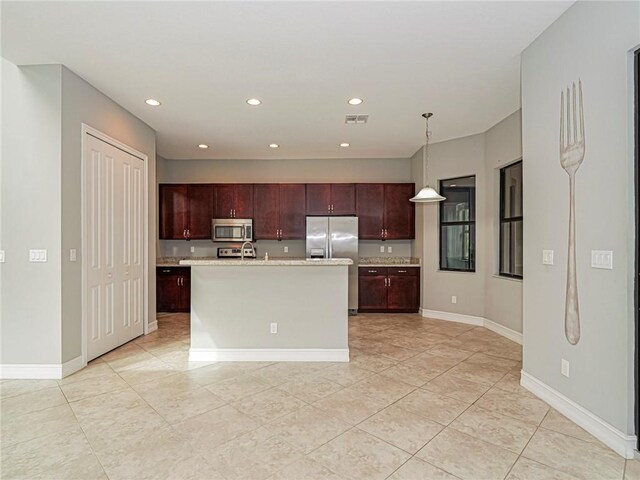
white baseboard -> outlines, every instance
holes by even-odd
[[[189,361],[264,361],[285,362],[289,361],[304,362],[349,362],[349,349],[207,349],[191,348],[189,351]]]
[[[83,360],[81,355],[63,364],[4,364],[0,365],[0,379],[61,379],[85,367],[86,365]]]
[[[61,378],[64,378],[80,370],[86,366],[86,364],[83,360],[82,355],[81,355],[69,361],[62,364],[61,374]]]
[[[484,318],[475,316],[461,314],[448,312],[431,310],[425,309],[421,309],[421,313],[423,317],[427,317],[429,318],[466,324],[479,326],[483,326],[484,322]]]
[[[521,385],[588,432],[617,453],[627,459],[633,459],[636,445],[636,436],[623,433],[586,409],[526,372],[521,371]]]
[[[522,333],[518,332],[486,318],[449,312],[421,309],[421,315],[424,317],[440,320],[448,321],[484,327],[510,340],[522,345]]]
[[[516,331],[495,322],[485,318],[484,321],[484,327],[500,335],[521,345],[523,344],[523,338],[522,333]]]
[[[148,323],[148,329],[147,334],[152,333],[152,332],[157,330],[158,328],[158,324],[157,320],[155,320],[153,321]]]

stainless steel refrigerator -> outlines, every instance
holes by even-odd
[[[306,258],[349,258],[353,260],[353,265],[349,266],[348,299],[348,306],[350,313],[356,313],[358,306],[358,218],[351,216],[337,217],[307,217],[306,232]]]

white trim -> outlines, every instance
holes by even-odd
[[[484,318],[475,316],[461,314],[455,313],[431,310],[425,309],[421,309],[421,313],[423,317],[466,324],[480,326],[484,326]]]
[[[84,363],[81,354],[73,359],[62,364],[4,364],[0,365],[0,379],[53,379],[58,380],[70,375],[85,367],[87,363]]]
[[[578,404],[526,372],[522,371],[520,385],[540,398],[562,414],[584,429],[624,458],[633,459],[636,443],[636,436],[625,434]]]
[[[265,361],[284,362],[288,361],[329,362],[349,362],[349,349],[237,349],[211,349],[191,348],[189,351],[189,361]]]
[[[84,360],[82,354],[73,359],[66,362],[62,364],[61,373],[61,378],[64,378],[84,368],[88,364]]]
[[[484,327],[510,340],[522,345],[523,341],[522,333],[516,331],[495,322],[486,318],[449,312],[438,311],[425,309],[421,309],[421,313],[422,317],[454,322]]]
[[[143,232],[143,304],[143,332],[146,336],[149,332],[149,259],[149,184],[149,159],[147,155],[121,142],[82,122],[81,127],[81,217],[82,247],[81,251],[82,271],[82,311],[81,334],[81,354],[83,365],[87,365],[87,341],[86,337],[88,329],[86,324],[87,318],[87,238],[86,231],[87,227],[86,210],[85,171],[86,160],[85,155],[85,139],[88,134],[143,160],[144,165],[143,196],[143,215],[144,219]]]
[[[521,345],[523,344],[523,338],[522,333],[516,331],[502,325],[486,318],[484,318],[484,327],[500,335]]]
[[[148,325],[147,331],[145,334],[145,335],[153,332],[157,330],[158,328],[158,324],[157,320],[152,321],[154,322],[149,322]]]

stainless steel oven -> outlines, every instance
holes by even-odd
[[[252,219],[212,219],[212,242],[236,242],[253,241],[253,223]]]

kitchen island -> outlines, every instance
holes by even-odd
[[[217,260],[216,259],[182,259],[179,264],[191,266],[191,334],[190,361],[313,361],[348,362],[348,268],[353,262],[349,259]]]

